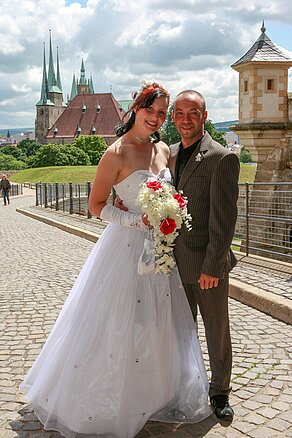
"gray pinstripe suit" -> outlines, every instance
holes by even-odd
[[[213,140],[210,135],[206,132],[200,144],[199,156],[195,153],[190,158],[183,170],[179,181],[175,181],[175,174],[176,158],[179,148],[179,143],[170,146],[171,155],[170,166],[177,189],[182,190],[189,200],[188,210],[192,217],[192,230],[188,232],[185,226],[181,231],[176,241],[175,254],[181,278],[195,319],[197,315],[197,304],[204,322],[211,368],[210,397],[217,394],[228,394],[230,390],[230,382],[232,363],[232,354],[228,313],[228,289],[229,283],[228,274],[236,263],[236,259],[230,248],[235,226],[237,214],[239,163],[238,157]],[[220,278],[218,287],[206,290],[201,290],[197,281],[201,273]]]

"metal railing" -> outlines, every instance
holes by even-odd
[[[272,258],[289,262],[292,262],[292,183],[284,183],[239,183],[238,215],[233,242],[233,248],[246,254],[254,254],[269,258]],[[92,217],[88,209],[88,198],[90,193],[91,183],[87,182],[86,184],[56,184],[36,183],[36,205],[58,210],[72,214],[73,213],[91,218]]]
[[[11,188],[9,192],[9,196],[23,195],[23,185],[21,184],[13,184],[15,183],[11,184]],[[0,190],[0,197],[2,197],[2,190]]]
[[[72,184],[74,183],[63,184],[53,183],[55,184],[42,183],[36,183],[36,206],[41,206],[48,208],[55,209],[56,211],[60,210],[64,212],[68,212],[70,214],[76,214],[90,218],[92,217],[88,209],[88,200],[92,183],[88,182],[85,184]]]
[[[271,183],[239,183],[238,215],[233,243],[235,247],[247,255],[252,254],[273,258],[289,262],[292,262],[292,183],[287,182]]]

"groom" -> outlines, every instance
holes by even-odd
[[[227,426],[232,422],[234,413],[229,403],[230,384],[232,363],[232,354],[228,312],[228,289],[229,283],[228,274],[237,262],[230,248],[234,232],[237,214],[239,163],[237,156],[212,139],[208,133],[203,130],[207,115],[205,99],[199,92],[187,90],[180,93],[174,102],[172,118],[181,137],[181,142],[170,146],[171,154],[170,166],[177,190],[182,190],[188,199],[188,210],[192,217],[192,230],[182,229],[176,241],[175,254],[179,271],[195,320],[198,306],[204,323],[211,370],[211,378],[209,394],[212,407],[222,425]]]

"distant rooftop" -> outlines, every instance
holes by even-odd
[[[46,138],[51,139],[60,137],[64,138],[66,137],[73,138],[77,135],[90,135],[94,134],[105,137],[116,137],[114,127],[121,123],[124,111],[115,99],[111,93],[97,93],[93,94],[77,94],[68,106],[49,130]]]

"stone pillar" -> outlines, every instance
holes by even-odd
[[[285,261],[289,261],[288,256],[292,250],[292,224],[291,220],[292,212],[292,187],[286,183],[292,183],[292,129],[286,131],[286,133],[266,157],[265,161],[260,161],[257,165],[257,169],[255,178],[255,182],[262,183],[254,185],[250,195],[249,222],[249,235],[250,245],[268,251],[267,253],[254,249],[250,249],[250,254],[256,254]]]

